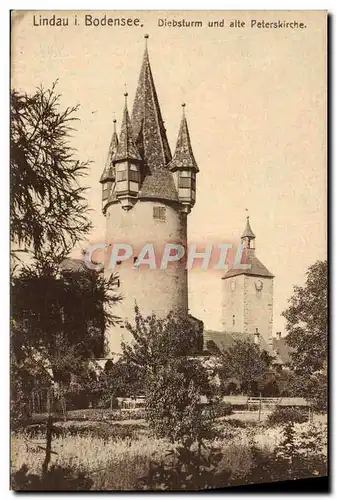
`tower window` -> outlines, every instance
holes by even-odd
[[[166,208],[164,207],[160,207],[156,206],[154,207],[153,208],[153,218],[157,220],[165,221],[166,219]]]
[[[191,186],[191,178],[185,177],[179,177],[179,188],[190,188]]]
[[[108,183],[104,183],[103,186],[103,199],[107,199],[109,194],[109,187]]]
[[[138,182],[139,180],[138,172],[136,171],[130,170],[129,173],[129,180],[132,181]]]
[[[117,171],[117,181],[122,181],[127,180],[127,174],[126,170],[122,170],[124,171]]]

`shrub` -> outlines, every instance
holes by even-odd
[[[308,418],[306,414],[302,411],[296,408],[292,407],[278,407],[268,416],[267,425],[279,425],[286,424],[290,422],[295,423],[302,423],[306,422]]]
[[[198,441],[209,438],[213,435],[212,405],[203,406],[200,402],[202,383],[207,390],[208,380],[205,376],[205,369],[197,362],[180,358],[171,360],[157,371],[156,375],[149,375],[146,392],[146,417],[150,427],[157,437],[166,437],[172,442],[181,442],[185,440]]]
[[[229,403],[219,402],[221,403],[216,404],[214,410],[214,416],[215,418],[228,416],[233,414],[233,409],[231,404]]]
[[[19,470],[12,474],[11,479],[11,486],[14,491],[86,491],[90,490],[93,483],[91,479],[88,478],[84,472],[74,470],[70,467],[64,467],[56,465],[52,465],[49,471],[41,475],[33,474],[28,472],[28,468],[24,463]]]
[[[181,490],[190,491],[197,491],[215,488],[227,485],[230,471],[222,469],[219,473],[218,466],[223,457],[222,451],[215,447],[208,447],[202,446],[197,448],[182,444],[167,453],[166,458],[159,461],[151,461],[149,473],[139,480],[139,487],[145,490],[156,490],[177,491]]]

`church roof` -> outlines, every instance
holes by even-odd
[[[151,173],[155,170],[167,169],[167,165],[172,158],[157,95],[150,65],[147,47],[146,47],[135,97],[132,114],[132,121],[134,138],[148,169]]]
[[[245,229],[241,237],[242,238],[248,237],[252,239],[254,239],[256,237],[251,228],[249,220],[249,216],[247,216],[246,225]]]
[[[286,340],[286,336],[285,338],[279,338],[273,337],[273,348],[275,351],[285,363],[289,362],[291,358],[291,353],[294,352],[294,348],[293,348],[287,344]]]
[[[231,347],[237,340],[248,340],[254,343],[254,333],[228,332],[223,332],[208,330],[204,332],[204,345],[207,350],[210,351],[218,350],[225,351]],[[285,352],[278,352],[274,347],[274,340],[278,340],[273,338],[273,345],[268,344],[262,335],[259,336],[259,346],[273,356],[274,356],[274,364],[283,365],[289,361],[289,355]]]
[[[236,340],[248,340],[254,342],[254,333],[229,332],[222,332],[211,330],[206,330],[204,336],[205,344],[206,348],[208,342],[213,342],[220,350],[225,350],[232,346]],[[261,334],[260,336],[260,347],[270,352],[270,347]]]
[[[231,277],[239,275],[244,275],[262,277],[273,278],[274,276],[260,261],[255,254],[255,250],[244,248],[242,258],[242,263],[250,265],[250,268],[246,269],[236,269],[231,267],[222,278],[223,279],[231,278]]]
[[[186,117],[183,110],[183,114],[179,131],[177,141],[175,152],[171,161],[169,164],[170,171],[174,171],[178,169],[185,169],[187,168],[192,169],[196,172],[199,172],[199,168],[198,168],[192,149],[188,127]],[[184,110],[185,105],[183,105]]]
[[[116,120],[113,120],[114,128],[113,134],[111,140],[109,148],[109,150],[106,162],[105,167],[102,174],[100,179],[100,183],[101,183],[108,180],[113,180],[113,172],[114,168],[113,166],[112,159],[116,151],[118,144],[118,137],[116,131]]]
[[[113,159],[114,162],[118,161],[131,160],[141,161],[141,157],[137,148],[134,141],[132,127],[127,107],[127,102],[125,99],[125,105],[123,114],[123,118],[121,126],[120,138]],[[127,98],[127,92],[124,97]]]

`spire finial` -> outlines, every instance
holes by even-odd
[[[255,239],[255,235],[252,230],[250,224],[250,220],[249,222],[250,217],[248,214],[246,217],[246,226],[244,232],[241,237],[242,238],[248,238],[248,240],[250,240]],[[248,210],[249,209],[245,208],[245,211],[248,212]]]
[[[149,35],[147,34],[144,35],[145,42],[145,46],[147,49],[148,43]]]
[[[125,100],[125,105],[127,105],[127,100],[128,94],[127,89],[127,85],[126,83],[124,84],[125,90],[124,94]]]
[[[117,121],[115,116],[115,112],[112,114],[114,115],[113,122],[114,133],[116,133],[116,125]]]
[[[185,116],[185,111],[186,103],[185,102],[181,104],[182,108],[183,116]]]

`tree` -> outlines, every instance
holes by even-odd
[[[50,261],[36,261],[31,265],[23,267],[18,274],[12,277],[12,314],[16,327],[12,340],[13,357],[18,360],[29,359],[49,375],[50,382],[57,382],[61,388],[69,387],[72,375],[79,375],[83,370],[87,370],[89,361],[104,355],[104,332],[106,327],[119,321],[111,312],[111,306],[121,299],[116,293],[117,284],[114,275],[108,281],[101,274],[82,266],[76,270],[60,270],[59,266]]]
[[[122,362],[136,368],[143,381],[146,400],[146,415],[151,427],[157,435],[166,436],[173,440],[192,439],[191,443],[195,440],[198,433],[205,432],[210,423],[201,410],[200,395],[206,395],[211,399],[213,392],[206,370],[198,359],[192,356],[199,349],[199,326],[178,314],[169,313],[166,318],[157,318],[154,314],[144,318],[136,305],[135,310],[135,325],[127,324],[127,328],[132,334],[134,341],[131,345],[122,345],[123,351]],[[200,425],[203,419],[205,425]]]
[[[155,314],[146,317],[142,316],[138,306],[136,304],[135,309],[135,324],[126,323],[126,327],[133,337],[133,345],[122,344],[123,358],[126,361],[141,368],[147,367],[153,374],[171,359],[180,356],[184,356],[196,354],[199,350],[200,344],[200,335],[199,326],[182,315],[170,312],[166,318],[157,318]]]
[[[233,344],[226,350],[220,351],[220,360],[221,366],[219,370],[221,379],[226,380],[233,377],[241,382],[241,390],[248,394],[256,391],[261,378],[265,376],[271,365],[272,361],[272,356],[262,349],[256,344],[249,340],[244,339],[242,340],[235,340]]]
[[[328,270],[327,261],[318,261],[308,268],[306,282],[304,287],[295,286],[293,295],[289,300],[289,307],[282,313],[286,320],[286,329],[288,333],[286,341],[294,350],[291,355],[291,366],[296,373],[305,376],[311,375],[316,372],[322,370],[327,359],[327,300]]]
[[[98,404],[105,407],[111,406],[116,397],[129,397],[137,395],[143,395],[145,390],[145,382],[146,368],[142,369],[120,358],[115,364],[112,360],[108,360],[103,370],[95,375],[89,382],[81,385],[87,395],[94,404]]]
[[[78,182],[87,173],[88,162],[78,161],[75,157],[75,151],[69,144],[78,106],[60,109],[60,95],[55,93],[57,81],[47,91],[41,86],[31,95],[13,90],[11,94],[11,112],[10,157],[11,179],[11,240],[23,250],[33,250],[36,257],[46,252],[56,255],[66,255],[78,241],[88,234],[91,224],[87,217],[88,205],[84,197],[85,189]]]
[[[146,413],[150,426],[158,437],[166,437],[172,442],[182,442],[190,447],[195,442],[199,443],[203,440],[212,437],[212,429],[211,414],[202,408],[201,397],[206,392],[209,396],[211,392],[206,373],[201,364],[194,360],[187,360],[183,358],[171,358],[168,363],[159,368],[155,376],[152,372],[148,374],[146,389]]]

